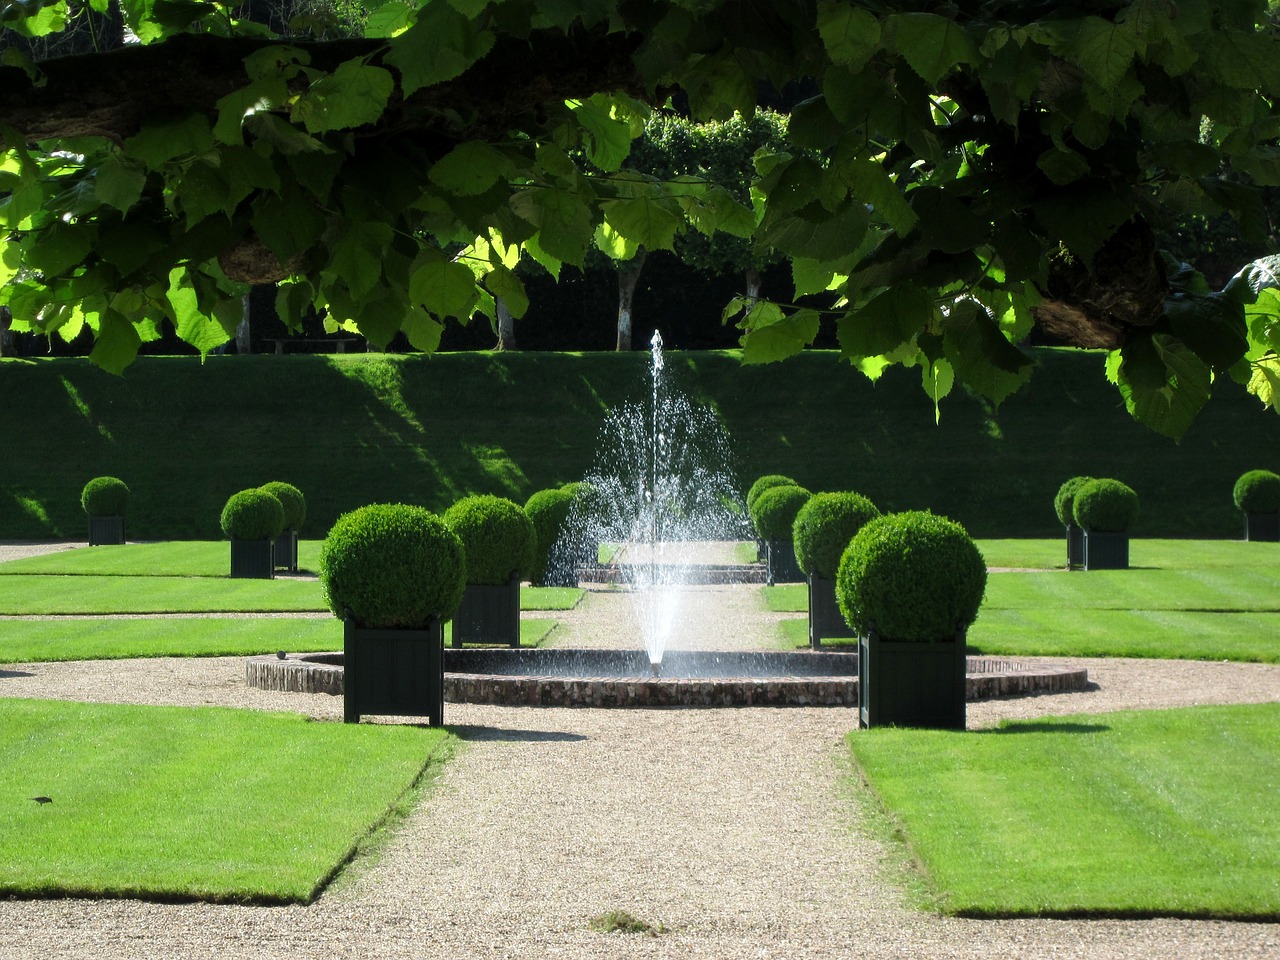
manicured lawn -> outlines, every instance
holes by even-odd
[[[937,907],[946,913],[970,916],[1168,916],[1280,919],[1280,754],[1280,704],[1116,713],[1004,723],[998,730],[969,733],[885,728],[853,732],[848,739],[855,760],[919,864]]]
[[[414,726],[319,724],[300,715],[226,709],[124,706],[0,699],[0,778],[6,796],[0,803],[0,894],[24,896],[103,896],[280,903],[310,901],[425,774],[448,758],[453,742],[449,733]],[[40,805],[29,798],[46,795],[54,802]]]
[[[30,574],[129,576],[227,577],[230,569],[230,544],[226,541],[164,541],[76,548],[0,563],[0,575]],[[321,541],[299,540],[299,567],[301,572],[315,572],[318,568]]]
[[[138,577],[104,576],[19,575],[0,577],[0,614],[13,615],[232,612],[327,612],[319,581],[282,579],[271,580],[160,576]]]

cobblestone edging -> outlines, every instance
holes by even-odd
[[[447,702],[501,705],[574,706],[596,707],[727,706],[857,706],[857,676],[812,676],[681,678],[577,677],[448,672],[445,676],[445,698]],[[969,657],[966,698],[973,700],[1085,689],[1088,671],[1056,664]],[[344,687],[340,653],[250,657],[245,665],[248,686],[275,691],[341,695]],[[856,662],[852,655],[846,655],[851,666]]]

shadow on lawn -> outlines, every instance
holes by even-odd
[[[1107,724],[1045,721],[1024,722],[1019,721],[1013,724],[983,731],[988,734],[1058,733],[1089,734],[1109,731],[1111,728]]]

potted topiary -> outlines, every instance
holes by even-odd
[[[274,575],[274,543],[284,526],[284,509],[280,499],[256,487],[233,494],[225,504],[220,520],[222,530],[231,540],[230,576],[234,578],[249,578],[272,579]]]
[[[115,477],[104,476],[91,479],[82,490],[81,503],[88,517],[88,546],[125,544],[124,518],[130,495],[129,489],[123,481]]]
[[[1065,529],[1067,553],[1067,570],[1081,569],[1084,561],[1084,531],[1074,520],[1074,499],[1078,489],[1094,478],[1082,476],[1077,476],[1064,481],[1054,498],[1055,513]]]
[[[1135,490],[1117,480],[1104,478],[1091,480],[1080,487],[1074,495],[1073,512],[1076,522],[1084,531],[1084,570],[1127,569],[1129,565],[1129,531],[1137,515],[1139,502]]]
[[[466,642],[495,643],[518,647],[520,640],[520,582],[529,574],[534,562],[535,534],[532,522],[520,506],[508,499],[486,494],[460,499],[446,511],[442,518],[463,543],[466,557],[466,588],[461,602],[452,620],[452,645],[457,648]]]
[[[836,602],[835,581],[841,558],[852,539],[866,523],[880,515],[879,509],[866,497],[854,492],[816,493],[800,508],[793,525],[794,552],[799,567],[808,577],[810,646],[820,648],[822,638],[850,636],[850,632]]]
[[[1259,469],[1246,472],[1237,480],[1233,490],[1234,503],[1245,515],[1245,540],[1259,542],[1280,542],[1280,475],[1268,470]]]
[[[570,485],[566,487],[542,490],[534,493],[527,501],[524,508],[535,530],[535,550],[533,567],[530,572],[530,578],[535,585],[577,587],[577,575],[569,558],[553,557],[557,541],[561,538],[572,508],[576,486]]]
[[[765,490],[756,498],[751,507],[751,518],[759,538],[766,543],[767,584],[772,585],[782,582],[800,582],[806,578],[797,565],[792,540],[794,522],[799,511],[812,495],[809,491],[797,485],[771,487]]]
[[[908,512],[871,519],[853,539],[841,559],[837,577],[837,599],[845,619],[859,636],[859,704],[861,726],[901,725],[963,729],[965,725],[966,664],[966,631],[977,615],[985,590],[987,573],[983,557],[963,527],[953,521],[925,512]]]
[[[421,507],[398,504],[378,504],[359,508],[337,518],[321,548],[320,577],[327,605],[344,623],[344,721],[357,723],[362,715],[427,716],[431,725],[443,724],[443,625],[457,608],[465,586],[466,557],[462,542],[441,518]]]
[[[745,504],[749,519],[752,515],[752,508],[757,498],[766,490],[781,486],[800,486],[794,479],[780,474],[762,475],[754,481],[748,490],[745,499]],[[766,544],[764,540],[757,538],[757,559],[762,561],[766,559]]]
[[[284,527],[274,544],[274,564],[276,568],[282,568],[294,573],[298,573],[298,533],[306,517],[306,504],[305,497],[299,489],[291,484],[279,481],[272,481],[263,485],[261,489],[277,497],[280,501],[284,510]]]

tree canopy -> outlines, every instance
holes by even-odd
[[[1280,183],[1280,43],[1265,0],[985,0],[369,0],[359,37],[319,41],[277,36],[218,0],[120,0],[128,42],[120,49],[33,62],[11,44],[0,67],[0,296],[19,325],[52,333],[93,329],[95,362],[119,372],[163,323],[203,352],[224,342],[237,325],[245,283],[279,282],[278,310],[289,324],[315,309],[381,344],[401,330],[417,348],[434,349],[446,319],[493,313],[497,296],[519,317],[528,301],[515,267],[522,250],[553,275],[601,242],[672,250],[682,233],[729,234],[791,261],[795,289],[789,303],[739,297],[726,308],[749,362],[778,360],[805,348],[823,324],[834,324],[847,359],[873,379],[892,363],[915,367],[935,403],[960,380],[998,404],[1028,379],[1033,362],[1019,345],[1037,324],[1068,343],[1111,350],[1105,370],[1134,416],[1167,435],[1181,435],[1223,374],[1237,378],[1270,407],[1280,400],[1280,298],[1273,259],[1251,264],[1222,291],[1158,250],[1160,225],[1178,213],[1231,214],[1245,237],[1266,237],[1261,188]],[[763,96],[793,88],[808,94],[790,113],[786,148],[759,152],[749,204],[728,185],[690,174],[661,179],[623,166],[651,111],[677,108],[698,122],[752,115]],[[0,25],[13,34],[43,38],[114,7],[115,0],[0,0]]]

